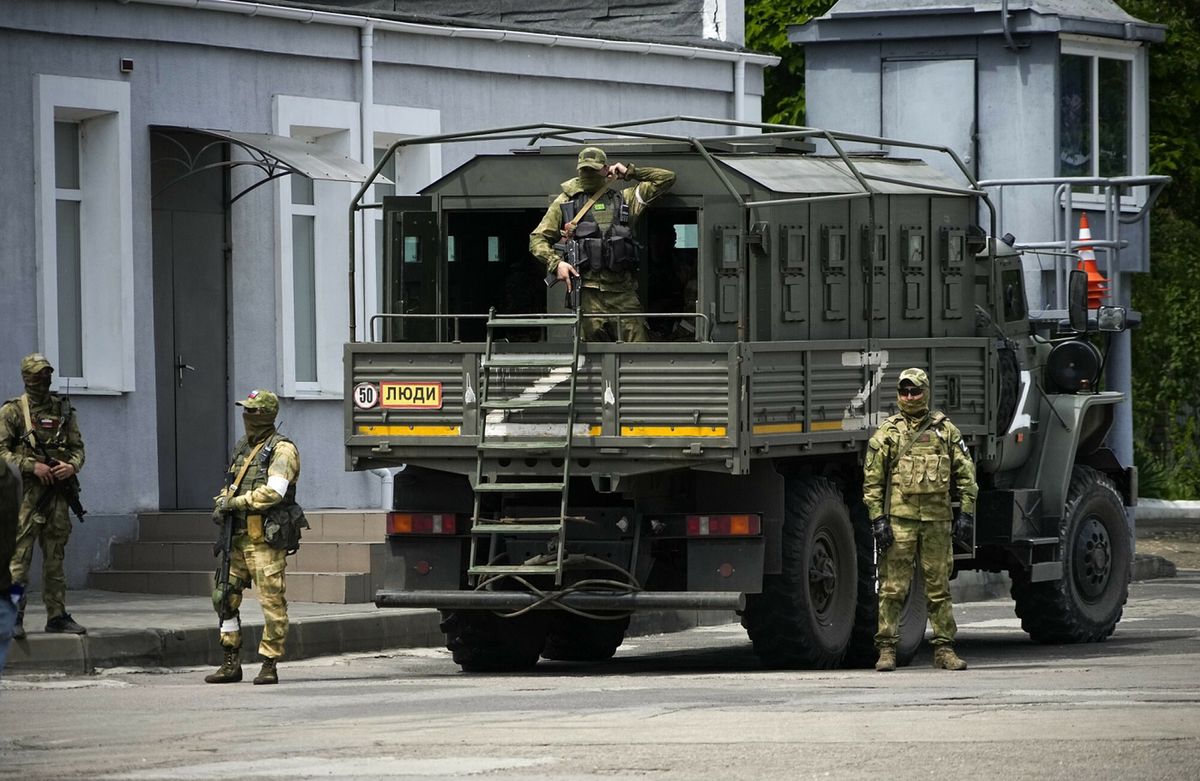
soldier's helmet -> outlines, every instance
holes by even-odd
[[[23,358],[20,364],[20,370],[22,375],[31,376],[45,369],[55,370],[48,360],[43,354],[34,352],[28,355]]]
[[[605,152],[601,149],[597,147],[586,147],[578,154],[577,169],[586,169],[599,170],[603,168],[607,165],[607,157]]]
[[[278,413],[279,405],[278,397],[274,392],[264,389],[256,389],[251,391],[245,399],[240,400],[234,403],[248,410],[254,410],[260,414],[273,416]]]
[[[898,379],[897,388],[902,387],[906,382],[917,387],[928,389],[930,385],[926,372],[918,368],[909,368],[902,371]]]

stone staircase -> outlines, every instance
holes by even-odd
[[[386,515],[381,511],[319,510],[305,512],[312,529],[305,530],[299,551],[288,559],[286,576],[288,601],[345,604],[371,602],[384,573]],[[218,531],[207,512],[154,512],[138,514],[138,541],[112,543],[110,569],[89,572],[88,588],[122,592],[211,596],[216,562],[212,547]]]

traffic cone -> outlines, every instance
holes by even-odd
[[[1085,244],[1078,247],[1077,252],[1080,258],[1077,268],[1086,272],[1088,279],[1088,309],[1097,309],[1108,295],[1109,289],[1107,281],[1098,268],[1093,247]],[[1078,241],[1083,242],[1092,240],[1086,212],[1080,216]]]

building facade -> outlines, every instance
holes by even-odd
[[[608,28],[575,24],[560,32],[541,32],[504,18],[416,19],[398,14],[394,3],[265,3],[159,0],[10,0],[0,21],[0,95],[7,109],[0,118],[0,188],[3,192],[0,306],[0,392],[7,398],[20,394],[19,358],[39,349],[56,365],[56,387],[71,393],[89,454],[81,479],[90,516],[68,548],[68,578],[75,587],[106,560],[109,542],[133,536],[137,512],[209,507],[241,427],[231,403],[256,387],[276,388],[283,400],[279,423],[304,454],[299,500],[310,507],[378,507],[383,476],[344,470],[341,355],[349,331],[347,205],[378,155],[397,139],[485,127],[556,121],[585,125],[648,117],[696,115],[759,120],[763,70],[776,59],[743,51],[737,26],[713,21],[741,18],[741,2],[657,3],[693,23],[686,42],[657,35],[652,17],[627,16],[621,37],[602,37]],[[372,196],[412,193],[487,147],[449,144],[402,152]],[[378,307],[381,240],[376,218],[365,217],[355,251],[359,334]]]

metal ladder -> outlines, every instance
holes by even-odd
[[[481,422],[477,452],[468,575],[474,583],[481,576],[528,575],[554,575],[556,585],[561,585],[564,562],[572,442],[575,422],[575,403],[580,354],[581,324],[579,313],[538,315],[497,315],[492,309],[486,324],[486,344],[481,364],[479,406]],[[493,399],[493,371],[517,368],[543,368],[551,370],[570,367],[566,401],[535,398]],[[562,439],[533,439],[489,438],[487,417],[492,411],[519,412],[533,409],[563,411],[566,426]],[[554,453],[562,458],[562,476],[560,481],[506,481],[499,474],[493,482],[485,482],[485,461],[506,454]],[[496,334],[508,328],[570,326],[572,330],[572,350],[570,355],[496,352]],[[560,493],[560,511],[557,517],[502,517],[487,520],[480,516],[483,497],[490,494],[545,493]],[[500,535],[543,536],[554,541],[555,563],[495,563]],[[482,565],[477,561],[479,542],[488,538],[488,558]]]

